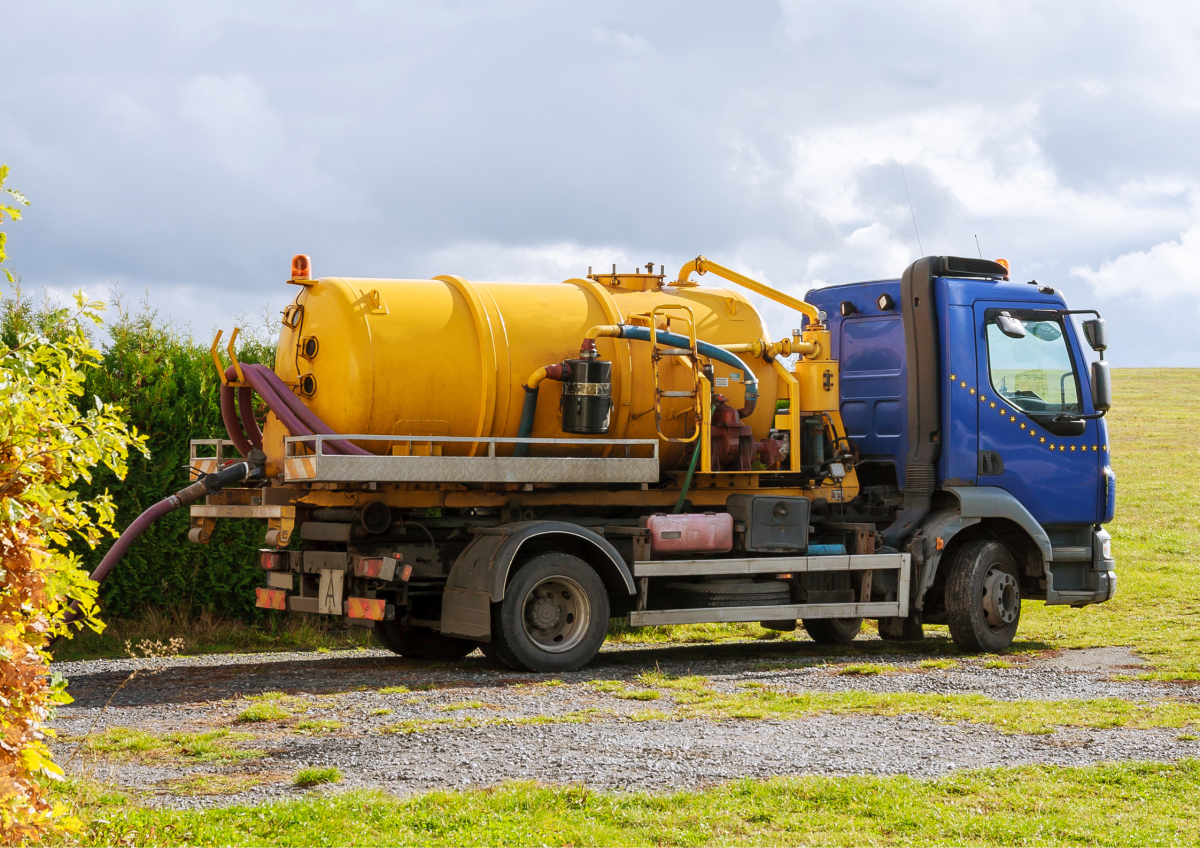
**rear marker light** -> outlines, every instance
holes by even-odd
[[[290,570],[289,552],[285,550],[284,551],[270,550],[260,550],[260,558],[259,563],[261,568],[270,571],[286,571]]]

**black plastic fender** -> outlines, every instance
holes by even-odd
[[[1053,551],[1049,537],[1044,529],[1020,502],[1007,491],[996,487],[947,487],[943,490],[952,494],[960,501],[958,507],[940,510],[927,516],[912,541],[913,563],[921,569],[912,582],[915,590],[914,607],[922,610],[925,595],[934,582],[942,554],[935,544],[937,538],[942,538],[945,547],[957,533],[987,518],[1004,518],[1014,523],[1026,532],[1043,557],[1043,564],[1053,560]]]
[[[632,596],[635,592],[634,578],[622,557],[604,537],[590,529],[564,521],[526,521],[475,530],[476,537],[463,551],[451,567],[442,601],[442,634],[490,642],[491,604],[503,600],[512,564],[523,549],[532,544],[551,542],[558,536],[562,543],[557,548],[577,556],[589,563],[601,578],[611,596],[623,592]]]

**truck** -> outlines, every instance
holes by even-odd
[[[1112,403],[1105,320],[1093,310],[1072,310],[1054,287],[1011,281],[1007,262],[947,256],[921,257],[894,279],[815,288],[802,301],[700,255],[669,281],[661,266],[594,272],[556,284],[470,281],[458,276],[390,280],[314,276],[309,256],[297,255],[287,281],[297,293],[284,312],[274,367],[239,363],[231,336],[226,364],[212,345],[228,438],[193,440],[190,464],[197,481],[156,507],[191,506],[190,540],[206,544],[218,520],[252,518],[266,522],[256,605],[268,610],[334,617],[347,627],[370,628],[383,646],[405,657],[453,662],[479,647],[494,663],[538,673],[577,670],[597,655],[614,618],[634,627],[711,622],[756,622],[780,632],[804,628],[816,643],[850,643],[872,619],[882,640],[919,641],[925,624],[944,624],[963,652],[997,652],[1012,644],[1026,600],[1079,607],[1112,599],[1117,583],[1109,533],[1116,495],[1105,416]],[[773,342],[747,290],[792,310],[795,330]],[[708,273],[733,285],[721,289],[699,283]]]

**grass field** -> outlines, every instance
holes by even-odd
[[[1200,838],[1200,762],[1188,761],[1173,765],[1125,764],[1075,768],[1035,767],[965,771],[937,780],[861,777],[746,780],[689,793],[595,793],[580,787],[551,788],[513,783],[494,790],[431,793],[403,800],[378,793],[352,792],[271,805],[188,812],[153,811],[133,805],[121,795],[78,786],[67,788],[90,824],[81,841],[89,845],[760,845],[950,844],[955,845],[1066,845],[1195,844]]]
[[[92,784],[69,783],[60,794],[77,808],[86,828],[79,838],[86,844],[333,844],[337,843],[448,844],[934,844],[1192,844],[1200,841],[1200,763],[1185,762],[1174,765],[1127,763],[1073,769],[1037,767],[961,772],[936,781],[858,777],[744,781],[695,792],[666,795],[588,792],[584,789],[510,785],[495,790],[434,793],[404,800],[356,791],[273,805],[198,812],[159,812]],[[1114,645],[1131,647],[1152,665],[1133,675],[1161,679],[1200,679],[1200,485],[1200,370],[1156,369],[1115,371],[1116,406],[1109,417],[1112,460],[1119,477],[1117,520],[1111,525],[1119,577],[1117,597],[1109,603],[1080,610],[1026,604],[1014,652]],[[900,710],[936,714],[947,720],[999,720],[1004,710],[1028,733],[1058,722],[1098,726],[1147,723],[1174,726],[1195,720],[1193,703],[1164,707],[1171,715],[1152,716],[1125,702],[1046,703],[1027,711],[959,698],[912,696]],[[733,638],[803,639],[751,626],[699,626],[614,633],[614,640],[707,642]],[[928,628],[932,638],[913,647],[864,640],[853,647],[867,658],[860,673],[878,671],[888,652],[927,652],[931,668],[944,667],[955,654],[943,628]],[[747,692],[735,706],[765,709],[785,718],[822,709],[820,703],[794,703]],[[293,634],[291,646],[331,644],[336,634]],[[192,644],[195,648],[233,642],[214,625],[213,633]],[[234,647],[260,650],[271,642],[251,631]],[[182,737],[161,743],[166,751],[191,750],[197,740]],[[222,757],[224,740],[212,739],[204,753]],[[671,681],[646,681],[645,688],[671,688]],[[158,622],[156,633],[169,637],[170,622]],[[716,706],[697,701],[696,718]]]

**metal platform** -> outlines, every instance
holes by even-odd
[[[745,607],[718,607],[710,608],[636,611],[629,613],[629,626],[646,626],[700,623],[720,623],[829,618],[860,618],[902,617],[907,615],[907,605],[897,601],[873,603],[817,604],[783,605]]]
[[[634,577],[680,577],[830,571],[861,570],[899,570],[900,585],[906,588],[909,577],[911,554],[880,554],[819,556],[792,556],[716,559],[692,559],[637,561],[633,563]]]
[[[638,578],[661,577],[680,577],[846,571],[898,570],[897,601],[861,602],[654,610],[630,611],[628,620],[629,626],[640,626],[767,621],[795,619],[904,617],[908,615],[911,572],[911,554],[889,554],[765,557],[720,559],[640,561],[633,563],[634,576]]]
[[[590,483],[595,484],[658,483],[660,474],[658,441],[637,439],[576,439],[378,435],[335,435],[287,437],[284,475],[286,482],[410,482],[481,483]],[[434,446],[457,444],[486,446],[486,454],[474,456],[400,455],[347,456],[324,453],[324,442],[335,441],[381,441],[396,444],[428,444],[432,454]],[[514,457],[497,455],[497,444],[523,444],[535,449],[540,445],[561,448],[593,449],[599,446],[616,446],[625,455],[613,457]],[[300,445],[306,445],[312,452],[300,453]],[[630,456],[635,451],[651,455],[644,457]]]

